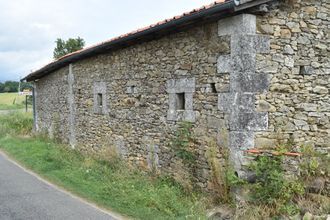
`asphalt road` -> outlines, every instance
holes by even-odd
[[[41,180],[32,174],[26,171],[14,163],[0,152],[0,220],[72,220],[83,220],[87,219],[96,220],[101,220],[118,219],[105,212],[98,209],[93,206],[74,197]]]

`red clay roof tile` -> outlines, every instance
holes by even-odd
[[[215,1],[210,4],[201,7],[188,12],[186,12],[180,15],[174,16],[172,18],[161,21],[154,24],[149,25],[149,26],[138,29],[133,31],[113,38],[88,47],[82,49],[68,54],[63,56],[58,59],[51,62],[38,70],[34,71],[35,72],[30,74],[24,79],[31,77],[34,73],[46,68],[49,66],[73,55],[78,54],[89,49],[117,40],[124,38],[129,36],[155,27],[166,23],[170,21],[176,20],[192,14],[197,13],[223,3],[230,1],[231,0],[217,0],[219,1]]]

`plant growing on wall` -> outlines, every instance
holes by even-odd
[[[229,158],[229,150],[224,146],[218,146],[215,140],[208,140],[208,148],[206,152],[205,156],[210,167],[211,175],[211,179],[213,187],[212,190],[215,192],[214,197],[216,203],[220,202],[221,203],[231,203],[233,198],[231,191],[233,187],[244,185],[246,182],[242,179],[236,176],[234,169],[231,164]],[[217,156],[219,153],[222,157],[222,160]]]
[[[250,165],[251,170],[255,172],[256,176],[256,182],[250,185],[252,198],[255,203],[275,207],[273,212],[293,214],[299,210],[292,204],[293,198],[297,195],[304,195],[304,187],[302,183],[298,181],[292,180],[285,178],[284,174],[284,170],[282,166],[282,156],[277,156],[273,157],[271,156],[261,155],[256,158]]]
[[[175,172],[173,176],[174,180],[182,186],[185,192],[191,193],[194,188],[195,179],[194,181],[196,170],[196,164],[197,154],[195,150],[195,140],[193,136],[192,123],[188,122],[182,122],[178,124],[178,128],[172,140],[170,145],[173,150],[175,155],[179,160],[174,160],[172,164],[175,170]]]
[[[195,141],[192,134],[192,123],[188,122],[181,122],[177,131],[176,132],[175,137],[173,140],[173,146],[177,157],[181,158],[186,165],[192,165],[196,159],[197,157],[195,152],[194,151],[193,146],[195,142]]]

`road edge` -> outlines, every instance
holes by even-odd
[[[64,188],[57,185],[45,179],[38,174],[20,164],[17,160],[1,149],[0,150],[0,155],[1,155],[7,160],[12,163],[16,166],[23,170],[23,171],[36,178],[40,181],[48,185],[56,190],[65,194],[71,197],[72,198],[77,200],[103,213],[108,215],[112,218],[119,220],[126,220],[130,219],[119,214],[109,210],[100,207],[96,204],[92,202],[78,196],[69,191]]]

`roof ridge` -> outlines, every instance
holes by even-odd
[[[150,25],[140,28],[134,30],[130,32],[120,35],[98,43],[92,45],[70,53],[63,56],[59,58],[54,60],[54,62],[56,62],[62,59],[78,53],[91,48],[119,39],[126,36],[137,33],[156,26],[166,23],[173,20],[178,19],[184,16],[190,15],[190,14],[198,12],[202,10],[208,9],[216,5],[222,3],[230,1],[228,0],[218,0],[211,3],[192,10],[187,12],[185,12],[179,15],[174,16],[170,18],[165,19]]]
[[[143,32],[153,29],[177,20],[183,19],[190,16],[201,13],[205,11],[208,11],[217,6],[224,5],[228,3],[228,8],[224,9],[225,10],[234,6],[235,4],[234,0],[216,0],[211,3],[181,14],[182,15],[177,15],[142,28],[138,29],[132,31],[112,38],[92,45],[71,53],[65,55],[59,58],[52,61],[40,68],[32,72],[22,79],[22,81],[25,80],[31,81],[40,78],[45,75],[49,72],[53,71],[67,64],[67,62],[73,62],[71,61],[77,57],[73,57],[75,55],[79,56],[80,53],[82,57],[83,56],[87,56],[88,51],[94,49],[98,49],[98,47],[109,44],[118,40],[125,40],[130,37],[136,34],[143,34]],[[217,12],[223,11],[221,8]],[[205,14],[202,16],[206,16]],[[107,48],[102,48],[105,49]]]

